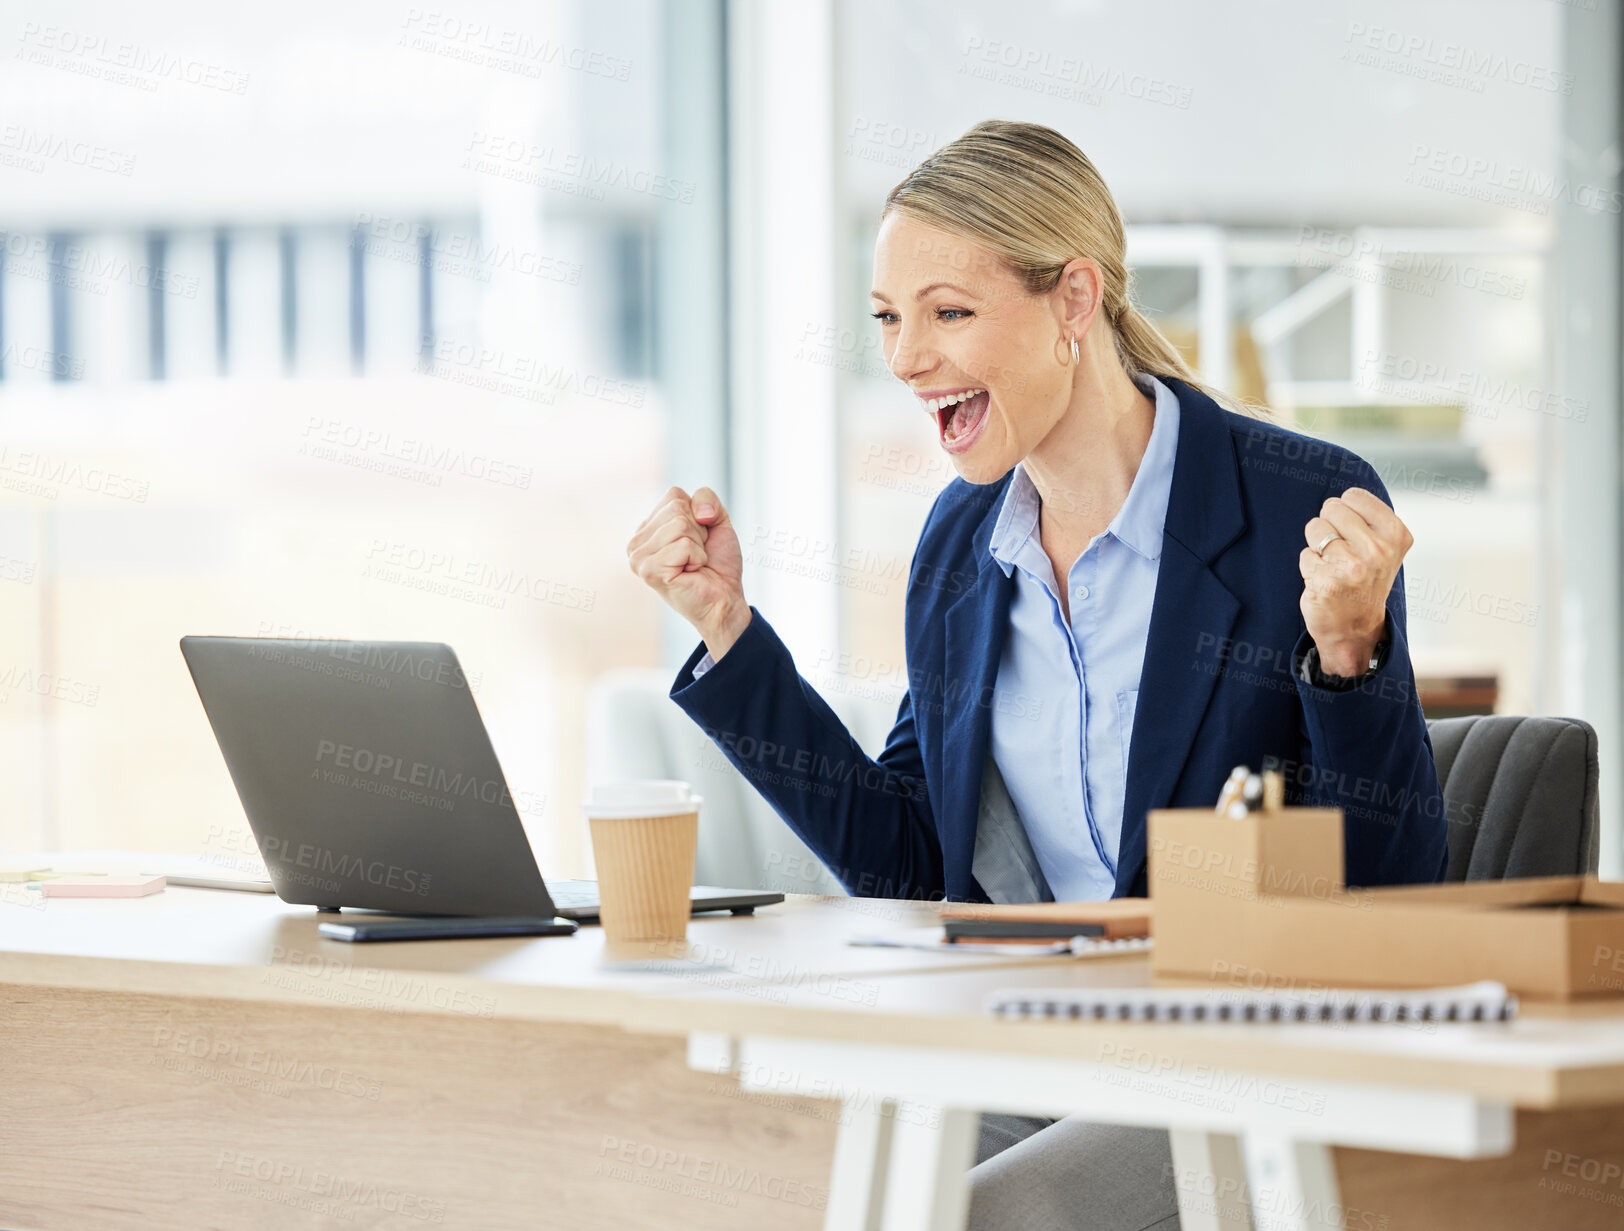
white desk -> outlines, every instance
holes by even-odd
[[[1038,971],[964,971],[887,979],[877,1004],[865,1008],[824,1003],[797,991],[780,1005],[743,1005],[733,996],[713,995],[708,1020],[700,1000],[687,999],[691,1063],[708,1071],[733,1071],[746,1088],[781,1095],[853,1091],[841,1132],[828,1227],[960,1227],[979,1109],[1170,1128],[1183,1225],[1192,1230],[1245,1225],[1240,1199],[1249,1189],[1253,1225],[1264,1228],[1340,1226],[1325,1211],[1343,1210],[1406,1226],[1391,1191],[1371,1181],[1392,1159],[1331,1149],[1339,1146],[1459,1159],[1499,1159],[1517,1148],[1518,1115],[1540,1135],[1522,1146],[1554,1149],[1565,1124],[1584,1142],[1578,1157],[1624,1165],[1624,1006],[1527,1006],[1519,1021],[1496,1025],[1205,1025],[1000,1021],[975,1012],[985,992],[1009,986],[1127,985],[1148,982],[1148,962],[1127,958],[1053,964]],[[1546,1223],[1498,1222],[1481,1214],[1449,1225],[1565,1226],[1611,1226],[1623,1206],[1575,1197]],[[1445,1170],[1428,1183],[1481,1185],[1486,1171],[1462,1171],[1452,1180]],[[886,1120],[878,1094],[904,1111]],[[1559,1164],[1544,1179],[1563,1179]]]

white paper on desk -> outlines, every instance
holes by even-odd
[[[1079,937],[1054,942],[981,944],[977,943],[947,943],[940,925],[855,937],[849,940],[850,945],[916,949],[984,956],[1012,957],[1017,956],[1080,956],[1094,954],[1120,953],[1146,950],[1151,946],[1148,938],[1109,941],[1091,937]]]
[[[856,946],[917,949],[965,954],[1019,956],[1066,954],[1070,953],[1070,941],[1060,941],[1051,943],[983,945],[979,944],[950,944],[945,941],[942,927],[939,925],[849,938],[849,944]]]

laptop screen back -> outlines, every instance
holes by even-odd
[[[553,907],[464,674],[451,648],[442,643],[299,640],[192,636],[181,639],[181,649],[276,890],[289,903],[448,915],[549,915]]]

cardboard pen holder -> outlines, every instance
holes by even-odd
[[[1210,976],[1228,953],[1246,952],[1248,938],[1258,925],[1254,912],[1270,898],[1297,897],[1339,898],[1344,892],[1343,814],[1341,809],[1288,807],[1274,812],[1250,812],[1243,818],[1228,818],[1210,809],[1159,809],[1147,813],[1148,865],[1147,880],[1154,913],[1153,971]]]
[[[1343,815],[1341,809],[1288,808],[1232,820],[1205,809],[1158,809],[1147,814],[1148,881],[1153,917],[1152,970],[1158,975],[1207,980],[1243,989],[1363,986],[1396,988],[1446,986],[1493,979],[1520,996],[1566,1000],[1624,994],[1624,884],[1578,875],[1349,890],[1344,881]]]

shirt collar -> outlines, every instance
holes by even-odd
[[[1152,434],[1123,504],[1106,531],[1150,562],[1160,558],[1176,453],[1180,407],[1176,396],[1166,384],[1152,375],[1142,373],[1135,381],[1140,389],[1155,400]],[[1015,557],[1024,543],[1038,539],[1039,495],[1023,464],[1017,464],[1005,492],[989,543],[989,551],[1007,576],[1012,573]]]

